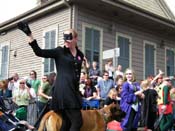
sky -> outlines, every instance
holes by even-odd
[[[14,17],[23,13],[24,12],[33,8],[36,6],[36,1],[38,0],[0,0],[0,23],[1,23]],[[175,0],[165,0],[174,14],[175,16]]]
[[[23,12],[27,12],[26,11],[31,9],[35,7],[37,2],[36,1],[38,0],[0,0],[0,23],[1,23],[14,17],[23,13]]]

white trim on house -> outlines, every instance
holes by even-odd
[[[99,27],[96,26],[91,24],[85,23],[83,21],[82,26],[82,52],[85,53],[85,29],[86,27],[95,29],[99,31],[100,33],[100,48],[99,57],[100,61],[98,62],[100,62],[99,67],[100,65],[100,70],[102,70],[102,68],[103,62],[102,64],[103,60],[102,62],[103,48],[103,28]]]
[[[156,73],[157,62],[157,58],[156,60],[157,56],[156,58],[157,50],[156,51],[157,47],[157,44],[153,42],[147,40],[143,40],[143,79],[145,79],[145,45],[147,44],[155,46],[154,47],[154,75],[156,75],[157,71]]]
[[[59,46],[58,45],[58,35],[59,25],[58,24],[54,24],[54,25],[49,26],[43,29],[43,37],[42,41],[43,45],[42,43],[42,49],[46,48],[45,47],[45,33],[51,31],[51,30],[55,30],[56,32],[55,38],[56,37],[55,43],[55,47]],[[41,67],[42,65],[41,70],[42,68],[41,72],[43,73],[41,73],[43,77],[44,73],[44,59],[46,58],[42,58],[42,63]],[[54,64],[55,69],[54,70],[56,73],[56,67]]]
[[[116,47],[118,47],[118,38],[119,36],[129,39],[129,68],[133,67],[132,66],[132,37],[126,34],[118,32],[116,32]],[[117,57],[116,67],[118,64],[118,59]]]

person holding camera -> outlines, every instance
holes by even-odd
[[[81,95],[79,91],[79,84],[81,68],[84,57],[83,53],[78,49],[77,43],[78,39],[78,35],[76,31],[73,29],[69,29],[65,31],[64,31],[63,35],[64,43],[64,47],[59,47],[52,49],[42,49],[38,46],[37,42],[33,37],[29,27],[27,23],[23,22],[19,22],[17,27],[21,30],[28,36],[29,40],[29,44],[37,56],[45,58],[52,58],[55,60],[57,72],[56,74],[58,74],[55,81],[52,92],[52,97],[51,108],[56,112],[57,112],[61,113],[62,117],[62,124],[61,131],[80,131],[83,122],[82,121],[81,109],[82,107],[82,100]]]

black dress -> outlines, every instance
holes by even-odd
[[[156,91],[153,89],[148,89],[143,92],[145,96],[145,99],[143,101],[143,107],[142,105],[143,113],[143,122],[144,126],[145,126],[149,129],[155,130],[154,129],[154,124],[157,117],[157,99],[158,95]]]
[[[51,58],[55,59],[56,67],[57,71],[57,75],[52,94],[52,106],[51,108],[56,112],[61,109],[81,109],[82,105],[82,100],[81,96],[79,92],[79,82],[81,69],[81,65],[84,57],[83,53],[77,48],[77,53],[75,57],[71,54],[70,50],[64,46],[65,47],[59,47],[52,49],[41,49],[38,45],[35,39],[30,45],[37,56],[43,57],[46,58]]]

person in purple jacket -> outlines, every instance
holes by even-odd
[[[140,117],[141,111],[141,104],[140,100],[144,98],[144,94],[143,94],[140,86],[139,83],[136,82],[136,78],[133,70],[128,68],[129,69],[126,69],[124,76],[124,82],[122,87],[121,98],[120,106],[122,111],[124,111],[126,114],[124,118],[121,123],[121,128],[122,126],[123,131],[137,131],[138,123]]]

